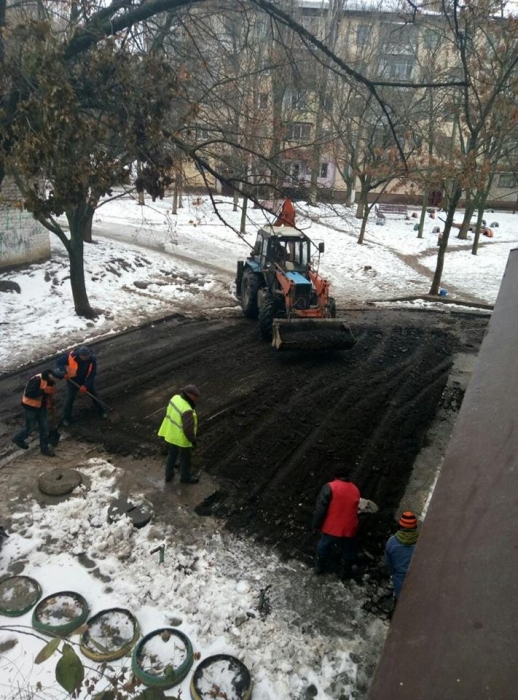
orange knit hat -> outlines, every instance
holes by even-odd
[[[417,516],[411,511],[404,511],[399,519],[398,523],[401,528],[408,529],[416,529],[418,525]]]

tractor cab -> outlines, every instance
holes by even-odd
[[[259,230],[252,257],[259,262],[260,267],[264,270],[269,268],[273,269],[276,264],[286,271],[297,271],[307,274],[310,257],[310,240],[303,234],[289,227],[270,227]]]

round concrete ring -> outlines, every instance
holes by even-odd
[[[84,624],[88,617],[89,613],[89,607],[87,602],[83,596],[76,592],[70,591],[61,591],[48,596],[39,602],[32,615],[32,626],[37,630],[47,635],[65,637]],[[63,624],[58,624],[54,625],[42,622],[39,617],[43,612],[46,605],[50,603],[52,599],[60,598],[72,597],[79,603],[80,609],[80,614]]]
[[[194,657],[192,644],[189,638],[182,632],[173,628],[159,628],[144,636],[137,644],[133,651],[132,660],[132,670],[134,675],[142,681],[144,685],[154,688],[169,689],[180,683],[187,675],[193,663]],[[178,667],[171,670],[166,675],[154,675],[141,668],[140,661],[143,649],[148,641],[154,637],[162,635],[167,632],[171,637],[175,637],[185,644],[186,652],[186,658]]]
[[[98,662],[104,662],[113,661],[129,654],[140,635],[140,630],[137,619],[130,611],[122,608],[109,608],[101,611],[90,618],[87,622],[88,629],[82,634],[80,648],[83,655],[92,660]],[[104,618],[108,618],[110,613],[119,613],[125,615],[130,621],[133,626],[133,633],[132,638],[113,651],[103,650],[102,645],[90,637],[90,630],[92,626]],[[93,650],[92,646],[98,648],[97,652]]]
[[[252,693],[252,682],[251,675],[247,667],[240,660],[233,656],[226,654],[218,654],[206,658],[198,665],[191,679],[190,688],[190,692],[192,700],[208,700],[213,696],[202,691],[199,686],[204,672],[206,668],[215,663],[222,661],[227,661],[235,667],[240,676],[242,688],[240,688],[239,700],[250,700]]]
[[[17,617],[23,615],[31,609],[38,601],[41,598],[42,590],[39,584],[35,579],[25,576],[13,576],[3,580],[0,584],[0,615],[11,617]],[[9,606],[7,601],[3,601],[3,594],[12,591],[13,587],[21,588],[26,590],[20,591],[20,595],[26,599],[25,603],[20,605],[21,601],[17,603],[18,607],[14,606]],[[11,600],[13,596],[9,596]]]
[[[71,493],[76,487],[82,483],[82,476],[78,471],[66,468],[57,468],[42,474],[38,480],[38,484],[40,491],[47,495],[56,496],[65,495]]]

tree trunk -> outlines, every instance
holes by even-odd
[[[247,214],[248,198],[243,196],[243,200],[241,216],[240,229],[240,233],[243,234],[246,232],[246,220]]]
[[[236,190],[234,190],[233,197],[233,210],[235,213],[238,209],[239,196],[239,192]]]
[[[426,217],[427,209],[428,198],[429,192],[427,187],[425,187],[423,192],[422,207],[420,219],[419,224],[418,235],[417,237],[421,239],[423,238],[424,229],[424,225]]]
[[[471,191],[466,192],[467,198],[466,207],[464,216],[462,224],[457,237],[462,240],[468,240],[468,232],[471,221],[472,216],[475,210],[475,202],[472,196]]]
[[[172,215],[177,215],[178,203],[178,177],[179,176],[175,177],[173,194],[172,211]]]
[[[430,295],[438,295],[443,271],[445,255],[448,243],[449,236],[452,226],[453,220],[457,206],[462,194],[462,187],[456,182],[453,187],[449,199],[449,203],[446,221],[439,248],[436,267],[430,291]]]
[[[178,182],[178,208],[183,208],[183,175],[182,171],[180,171],[177,176]]]
[[[484,194],[479,202],[478,206],[478,210],[476,226],[473,244],[471,252],[473,255],[477,255],[480,237],[485,206],[486,204],[488,195],[492,185],[492,182],[490,182],[485,194]]]
[[[363,196],[361,193],[360,197],[359,202],[358,200],[355,216],[355,218],[359,219],[363,219],[365,204],[363,200]]]
[[[84,243],[85,231],[91,223],[90,212],[92,208],[86,203],[81,203],[73,210],[66,212],[70,230],[70,242],[68,251],[70,263],[70,278],[75,311],[78,316],[89,318],[94,318],[96,315],[90,305],[86,289],[84,270]]]
[[[95,208],[89,207],[89,211],[85,214],[85,219],[83,225],[83,229],[82,233],[83,237],[83,241],[87,243],[92,243],[92,231],[93,217],[95,212]]]
[[[369,213],[369,208],[367,204],[364,204],[363,209],[363,214],[360,232],[359,237],[357,241],[358,244],[363,244]]]

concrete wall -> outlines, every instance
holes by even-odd
[[[26,264],[44,261],[50,258],[50,241],[49,232],[33,218],[31,213],[22,208],[20,194],[13,182],[7,178],[3,181],[0,191],[0,269]]]

